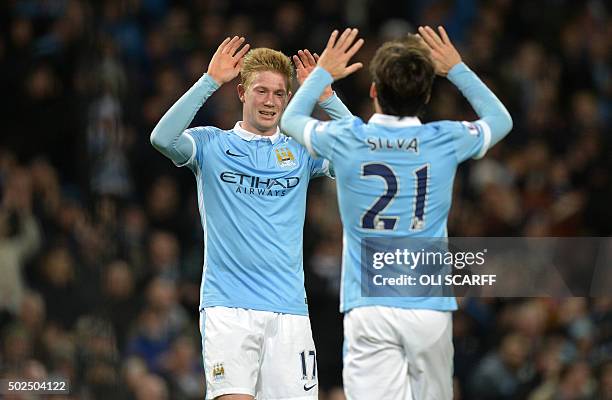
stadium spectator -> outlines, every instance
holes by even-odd
[[[294,41],[319,52],[331,29],[357,23],[366,40],[357,61],[368,60],[390,32],[404,32],[424,23],[448,25],[466,60],[509,107],[515,123],[513,134],[478,163],[468,165],[457,174],[448,229],[450,236],[524,235],[543,236],[611,236],[612,100],[612,6],[603,0],[481,1],[395,1],[219,2],[28,0],[0,4],[0,90],[6,98],[0,110],[0,197],[13,196],[13,181],[31,184],[31,212],[19,219],[7,204],[0,202],[1,225],[1,248],[31,220],[40,227],[40,245],[14,266],[0,253],[0,300],[0,304],[0,377],[26,377],[26,364],[43,367],[47,375],[71,378],[74,398],[96,397],[79,370],[98,359],[78,359],[82,346],[76,344],[77,321],[92,314],[108,322],[118,347],[102,346],[117,357],[114,377],[106,364],[92,370],[89,382],[113,382],[116,398],[149,398],[173,398],[174,379],[165,373],[163,361],[177,350],[187,359],[184,342],[174,351],[176,336],[164,334],[161,320],[150,323],[161,340],[149,339],[141,315],[147,312],[146,288],[167,265],[177,279],[173,294],[189,317],[181,332],[194,333],[201,275],[202,237],[192,176],[176,170],[150,147],[148,135],[165,110],[198,78],[217,46],[229,34],[246,35],[254,47],[267,46],[295,53]],[[526,387],[525,399],[542,386],[542,398],[570,392],[591,394],[596,399],[612,398],[612,299],[602,297],[574,302],[473,299],[461,303],[454,322],[456,392],[465,399],[480,398],[470,388],[471,372],[487,358],[497,353],[500,339],[515,331],[526,337],[533,349],[517,369],[535,372]],[[338,221],[333,182],[313,182],[310,186],[304,244],[305,273],[313,332],[319,353],[321,398],[341,400],[339,315],[330,300],[339,280],[339,264],[332,261],[342,244],[333,230]],[[212,125],[230,129],[242,114],[233,85],[224,85],[195,117],[194,126]],[[423,120],[471,120],[474,116],[456,91],[442,81],[434,85],[431,108]],[[334,88],[356,116],[370,118],[368,67]],[[169,232],[157,250],[149,247],[158,232]],[[152,363],[151,371],[131,354],[140,354]],[[120,173],[107,181],[102,172],[112,167]],[[199,358],[201,344],[197,340],[188,343]],[[561,389],[561,369],[572,383]],[[130,385],[116,372],[130,370]],[[113,107],[100,108],[107,92]],[[159,351],[153,352],[142,343],[158,343]],[[151,180],[166,175],[170,185]],[[110,120],[113,129],[93,123]],[[13,298],[15,287],[22,293],[20,302]],[[112,196],[99,196],[95,186]],[[103,157],[117,160],[101,165]]]
[[[529,372],[526,368],[526,361],[530,351],[529,341],[523,336],[516,334],[508,334],[502,340],[498,349],[485,356],[475,370],[471,380],[471,384],[469,392],[474,397],[481,399],[512,399],[519,393],[520,387],[529,377]]]

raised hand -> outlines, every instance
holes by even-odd
[[[457,64],[463,62],[458,52],[450,40],[444,28],[441,26],[438,27],[439,36],[430,26],[428,26],[418,28],[419,35],[423,40],[431,52],[431,57],[437,74],[441,76],[446,76],[451,68]]]
[[[242,45],[245,41],[244,37],[235,36],[232,38],[227,38],[223,41],[214,54],[209,64],[207,73],[212,78],[220,85],[221,85],[234,79],[239,74],[243,57],[248,52],[250,45],[246,44]]]
[[[330,73],[335,80],[343,78],[358,70],[363,67],[363,63],[354,63],[347,67],[349,61],[361,47],[364,43],[364,39],[355,40],[358,33],[358,29],[352,29],[348,28],[338,37],[339,32],[336,30],[333,31],[329,39],[326,47],[319,59],[317,64]]]
[[[299,50],[297,55],[292,56],[296,69],[296,78],[301,86],[308,76],[317,65],[317,61],[319,60],[319,56],[315,53],[313,54],[307,49],[303,50]],[[323,101],[330,97],[333,93],[331,86],[327,86],[319,98],[319,102]]]

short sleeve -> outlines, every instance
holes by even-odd
[[[491,132],[487,123],[483,120],[479,120],[474,122],[469,122],[465,121],[461,122],[453,123],[452,133],[455,150],[458,162],[462,162],[470,158],[478,159],[483,157],[488,149],[491,141]]]
[[[324,121],[313,120],[308,123],[304,130],[304,139],[306,147],[311,154],[316,157],[320,156],[333,162],[333,153],[340,137],[350,131],[354,123],[357,118],[351,116],[340,120]]]
[[[218,133],[218,129],[213,127],[196,127],[185,130],[183,133],[193,144],[194,151],[189,160],[182,164],[177,166],[181,167],[186,165],[193,169],[194,168],[202,168],[204,164],[205,154],[209,146],[209,144]]]

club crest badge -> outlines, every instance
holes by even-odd
[[[213,365],[212,373],[212,377],[213,381],[218,382],[222,381],[224,378],[225,371],[224,370],[224,364],[222,363],[217,363]]]
[[[275,150],[278,165],[284,168],[288,168],[297,166],[297,164],[294,155],[288,147],[280,147]]]

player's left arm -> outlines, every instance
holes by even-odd
[[[420,35],[431,52],[431,56],[437,75],[446,76],[463,94],[476,112],[480,119],[474,123],[483,133],[484,140],[480,151],[476,154],[476,158],[482,157],[488,149],[500,141],[511,131],[513,123],[511,116],[503,104],[487,86],[479,79],[477,75],[464,64],[458,52],[453,45],[443,27],[438,27],[438,34],[431,28],[427,26],[418,29]]]
[[[344,104],[333,90],[331,85],[327,85],[318,99],[319,106],[333,119],[339,119],[352,116],[351,112]],[[319,59],[319,55],[316,53],[312,53],[307,49],[299,50],[297,54],[292,57],[296,68],[296,77],[301,87],[308,76],[315,68]]]
[[[324,88],[322,93],[319,97],[317,103],[332,119],[337,120],[352,116],[352,114],[339,98],[330,85]],[[315,68],[320,55],[311,53],[308,49],[299,50],[292,58],[296,68],[296,77],[301,87],[308,76]],[[310,174],[311,178],[326,176],[333,178],[335,177],[333,166],[329,160],[315,157],[310,157]],[[309,153],[313,153],[313,149],[309,149]]]
[[[310,117],[315,104],[326,88],[334,81],[349,75],[362,67],[362,63],[357,63],[347,66],[349,60],[359,49],[363,44],[363,38],[355,41],[358,31],[354,29],[346,29],[338,38],[338,31],[332,32],[326,48],[317,63],[317,67],[308,76],[285,111],[281,120],[283,131],[307,148],[312,155],[320,155],[330,160],[333,149],[334,139],[331,129],[325,129],[333,126],[328,122],[324,123]],[[316,135],[316,145],[313,139]]]

